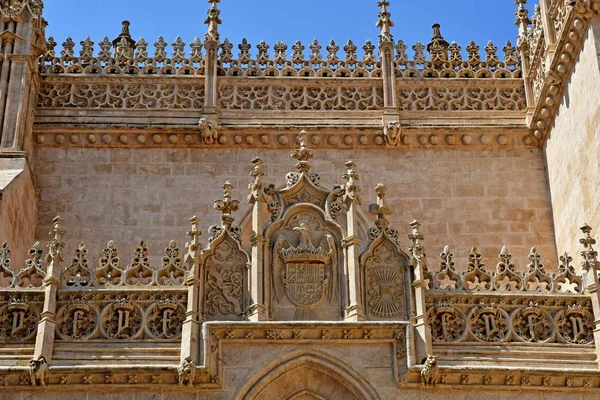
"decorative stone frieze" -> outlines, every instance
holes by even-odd
[[[117,79],[104,78],[100,79],[82,79],[78,77],[74,79],[59,79],[53,78],[45,79],[39,90],[37,107],[41,109],[84,109],[117,110],[202,110],[204,105],[204,83],[202,79],[185,79],[179,83],[159,78],[127,79],[123,78]]]

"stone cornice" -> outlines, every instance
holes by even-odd
[[[404,149],[427,148],[453,149],[478,148],[537,148],[540,142],[524,127],[519,125],[471,125],[453,126],[435,125],[409,126],[403,129],[402,137],[397,146],[387,146],[385,135],[375,123],[361,128],[354,127],[329,125],[316,127],[299,124],[282,129],[274,125],[222,125],[218,141],[211,145],[203,143],[198,127],[193,125],[160,125],[135,127],[126,125],[118,126],[106,126],[102,124],[87,125],[64,125],[38,124],[33,128],[37,147],[132,148],[269,148],[292,149],[297,140],[297,129],[308,128],[312,131],[311,145],[318,149],[364,149],[389,148]]]
[[[222,390],[224,368],[222,354],[228,343],[267,346],[302,344],[318,345],[322,347],[359,344],[364,347],[372,346],[391,345],[396,355],[393,362],[404,362],[405,332],[408,322],[314,322],[210,322],[203,324],[203,343],[205,358],[195,369],[193,384],[188,386],[177,385],[177,365],[126,365],[122,363],[107,365],[50,366],[47,371],[45,387],[31,386],[28,367],[0,367],[0,390],[59,390],[63,391],[84,390],[91,387],[105,391],[124,390],[157,390],[164,389],[181,391]],[[600,370],[585,369],[569,370],[542,367],[498,366],[466,366],[440,366],[436,386],[447,389],[488,386],[495,390],[546,391],[597,391],[600,386]],[[407,373],[397,376],[398,388],[421,387],[420,376],[421,366],[411,366]],[[425,390],[436,390],[432,387]]]
[[[536,137],[544,142],[548,136],[549,131],[560,105],[562,97],[567,87],[568,81],[583,44],[583,40],[585,36],[591,19],[600,17],[600,2],[596,0],[578,0],[569,5],[564,2],[552,6],[558,7],[565,3],[567,13],[562,22],[562,29],[556,32],[556,43],[548,45],[543,40],[543,33],[535,42],[535,51],[531,56],[531,68],[526,77],[526,84],[531,85],[533,89],[527,119],[528,125]],[[530,57],[526,54],[533,43],[527,43],[527,39],[521,39],[524,57]]]

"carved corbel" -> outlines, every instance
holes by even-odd
[[[384,129],[383,129],[386,142],[386,145],[392,147],[396,147],[403,143],[403,139],[402,126],[399,121],[393,121],[384,125]]]

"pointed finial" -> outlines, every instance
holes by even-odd
[[[234,222],[234,218],[232,213],[238,210],[240,205],[240,202],[236,200],[232,200],[232,194],[233,186],[228,180],[223,186],[223,200],[219,200],[215,201],[214,208],[217,210],[222,212],[221,220],[222,224],[222,227],[228,230]]]
[[[122,29],[120,35],[111,42],[114,48],[121,44],[124,39],[128,47],[135,50],[136,42],[131,37],[129,28],[131,24],[125,19],[122,23]]]
[[[598,252],[592,247],[596,244],[596,240],[591,236],[592,228],[588,224],[584,224],[580,229],[584,234],[584,238],[580,239],[580,243],[584,245],[584,250],[580,252],[581,256],[583,257],[583,261],[581,262],[581,266],[583,270],[588,271],[593,268],[597,265],[597,260]]]
[[[208,25],[208,29],[205,37],[205,41],[219,41],[219,37],[218,27],[222,22],[220,18],[220,11],[217,6],[220,0],[207,0],[211,4],[211,8],[207,12],[208,16],[204,23]]]
[[[189,236],[190,236],[191,242],[189,243],[193,246],[197,246],[193,249],[195,250],[196,249],[198,244],[199,244],[199,238],[202,234],[203,233],[199,230],[199,226],[200,218],[196,216],[192,216],[189,220],[192,226],[191,230],[190,230],[185,233]]]
[[[432,46],[435,51],[436,47],[441,51],[447,50],[450,44],[445,40],[441,34],[441,29],[440,31],[441,26],[438,22],[432,25],[433,33],[431,41],[427,46],[427,51],[432,53]]]
[[[498,256],[498,260],[499,262],[497,265],[497,272],[501,272],[508,268],[511,272],[514,268],[514,264],[511,262],[512,256],[505,245],[504,244]]]
[[[387,187],[383,184],[379,183],[375,189],[378,198],[376,204],[369,205],[369,213],[378,217],[375,224],[378,229],[386,229],[389,225],[389,220],[385,217],[393,213],[392,209],[385,204],[385,196],[387,191]]]
[[[410,225],[412,229],[412,233],[408,235],[409,240],[413,241],[412,242],[412,247],[416,248],[416,247],[420,245],[420,240],[424,240],[424,236],[422,234],[419,229],[421,225],[418,221],[414,220],[410,223]]]
[[[391,14],[386,8],[391,4],[386,0],[381,0],[383,1],[378,1],[377,5],[381,8],[378,14],[379,19],[376,25],[376,27],[380,28],[380,34],[379,36],[380,42],[393,42],[393,37],[391,33],[391,27],[395,26],[391,19]]]
[[[411,259],[410,263],[411,267],[417,269],[420,265],[422,268],[422,272],[427,275],[427,262],[424,248],[419,241],[424,240],[424,237],[421,233],[419,229],[421,224],[415,220],[409,224],[412,229],[412,233],[408,235],[409,241],[410,239],[412,243],[408,250],[411,252]],[[447,246],[443,249],[446,254],[451,254]],[[428,288],[429,284],[426,285]]]
[[[524,26],[526,26],[531,23],[530,19],[528,17],[528,10],[524,7],[527,2],[527,0],[514,0],[514,4],[518,6],[517,10],[515,12],[516,19],[515,24],[519,26],[519,27]]]
[[[290,156],[298,161],[296,167],[300,173],[306,173],[310,170],[311,166],[309,161],[314,155],[313,151],[307,148],[308,138],[309,140],[309,135],[306,130],[302,130],[299,135],[300,148],[292,151]]]
[[[248,188],[251,192],[248,197],[248,202],[252,204],[256,202],[266,202],[266,199],[263,184],[263,177],[265,173],[262,168],[264,161],[259,157],[257,157],[252,160],[254,167],[250,175],[255,178],[253,183],[249,184]]]
[[[345,189],[344,200],[346,204],[352,203],[361,204],[360,196],[359,195],[360,189],[357,185],[357,181],[359,180],[359,177],[355,170],[356,164],[352,161],[347,161],[345,164],[347,168],[347,172],[342,176],[346,181]]]
[[[543,270],[543,265],[540,264],[540,261],[541,257],[538,253],[536,248],[532,247],[528,256],[529,261],[530,259],[530,263],[528,266],[530,271],[537,269],[539,269]]]
[[[53,238],[47,246],[49,251],[45,261],[52,262],[58,262],[63,261],[61,253],[62,248],[64,248],[65,244],[62,240],[66,232],[62,229],[62,225],[64,221],[63,217],[57,216],[53,219],[53,228],[49,233]]]
[[[190,237],[190,241],[185,244],[187,252],[184,258],[183,263],[190,266],[190,270],[196,260],[198,253],[197,253],[201,246],[199,239],[202,233],[199,229],[199,225],[200,219],[196,216],[192,216],[189,220],[192,226],[190,230],[185,233]]]

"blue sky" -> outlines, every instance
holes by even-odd
[[[315,37],[323,44],[332,39],[341,47],[349,38],[360,46],[368,39],[376,42],[378,33],[376,26],[378,8],[375,0],[263,0],[259,1],[239,0],[222,0],[219,6],[223,23],[220,29],[222,39],[227,37],[236,45],[245,37],[253,46],[263,39],[271,46],[280,40],[291,46],[298,38],[307,46]],[[111,40],[119,34],[122,20],[130,20],[132,35],[136,40],[142,35],[151,45],[161,34],[169,44],[179,35],[188,45],[196,35],[202,39],[206,30],[204,22],[209,4],[206,0],[173,0],[169,2],[154,0],[46,0],[44,14],[49,23],[46,35],[53,36],[59,45],[70,35],[77,44],[89,35],[96,44],[107,34]],[[431,38],[431,24],[441,23],[443,35],[448,42],[455,41],[464,48],[471,40],[475,40],[482,50],[490,39],[501,49],[508,39],[514,44],[517,32],[513,14],[516,7],[511,0],[391,0],[390,10],[395,26],[392,31],[396,40],[401,39],[410,46],[418,40],[426,44]],[[237,45],[233,51],[237,55]]]

